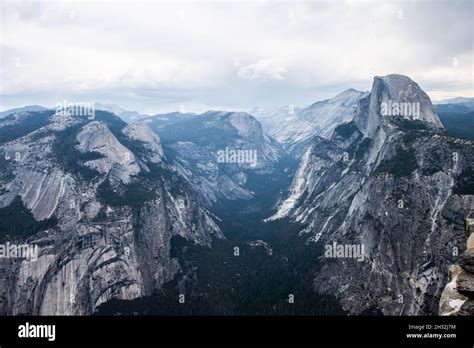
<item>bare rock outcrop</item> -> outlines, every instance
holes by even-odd
[[[450,282],[446,286],[441,297],[439,309],[439,315],[452,315],[461,316],[466,315],[470,316],[474,315],[474,248],[470,248],[470,244],[467,244],[468,249],[461,254],[459,258],[458,263],[450,267],[449,278]],[[466,233],[469,240],[474,234],[474,214],[471,212],[466,219]]]

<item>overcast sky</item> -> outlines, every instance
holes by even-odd
[[[410,76],[435,100],[459,96],[473,97],[474,1],[438,1],[380,1],[370,2],[348,1],[298,1],[294,2],[256,1],[143,1],[64,2],[10,1],[2,3],[1,36],[1,110],[34,103],[51,107],[62,101],[114,103],[129,109],[152,113],[176,110],[183,104],[186,111],[203,111],[209,109],[249,109],[256,106],[304,105],[333,96],[349,88],[369,91],[374,76],[398,73]]]

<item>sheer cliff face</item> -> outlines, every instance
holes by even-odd
[[[346,309],[353,313],[359,313],[375,307],[385,314],[436,314],[438,300],[445,282],[448,266],[464,248],[463,237],[462,215],[473,197],[460,184],[474,167],[474,144],[470,141],[450,138],[446,136],[426,94],[409,78],[397,74],[381,78],[375,78],[372,92],[360,102],[353,122],[337,127],[331,139],[316,138],[303,157],[286,199],[282,200],[275,215],[270,220],[289,218],[304,225],[301,234],[306,234],[311,248],[312,243],[355,245],[364,245],[365,255],[364,261],[348,258],[333,258],[321,257],[321,269],[314,277],[314,286],[317,292],[336,294]],[[418,103],[420,112],[416,115],[384,115],[381,111],[381,103]]]
[[[91,314],[100,305],[112,299],[131,299],[150,295],[178,273],[181,267],[171,250],[171,238],[178,235],[191,242],[211,247],[213,239],[224,237],[209,211],[225,201],[252,202],[251,210],[267,211],[252,203],[260,199],[270,206],[274,196],[262,197],[260,181],[272,181],[269,191],[283,192],[293,171],[293,162],[279,165],[288,158],[282,146],[264,133],[259,122],[248,113],[211,111],[201,115],[177,114],[149,118],[144,122],[127,124],[111,113],[97,110],[95,120],[41,109],[41,111],[14,113],[0,121],[0,243],[28,243],[40,247],[37,260],[0,258],[0,314]],[[463,219],[465,210],[473,207],[474,142],[447,136],[429,99],[416,83],[403,75],[375,77],[371,93],[349,90],[330,100],[313,104],[305,112],[295,110],[295,120],[281,125],[288,137],[284,146],[294,155],[306,148],[290,188],[267,221],[281,220],[285,233],[301,226],[300,235],[320,258],[317,266],[302,271],[309,272],[315,292],[336,296],[346,311],[352,314],[379,312],[390,315],[435,314],[450,265],[465,248]],[[362,254],[325,254],[332,245],[359,248]],[[256,220],[249,220],[250,234]],[[242,157],[233,155],[236,150],[242,150]],[[278,177],[283,172],[286,180]]]
[[[357,115],[354,119],[360,131],[366,136],[370,138],[374,137],[375,133],[381,122],[382,117],[398,115],[410,120],[417,120],[429,123],[438,128],[443,128],[430,100],[426,93],[413,81],[406,76],[393,74],[383,77],[375,77],[369,98],[358,104]]]
[[[359,100],[367,95],[367,92],[357,91],[353,89],[349,89],[328,100],[320,101],[306,107],[299,107],[287,106],[276,109],[257,108],[251,111],[252,115],[256,116],[262,123],[264,128],[269,135],[275,138],[278,142],[282,144],[294,155],[299,158],[303,151],[305,150],[310,139],[316,135],[328,139],[331,137],[334,130],[339,124],[351,121],[353,117],[355,109]]]
[[[37,221],[54,218],[58,222],[53,226],[39,228],[27,238],[15,237],[15,230],[9,231],[13,235],[2,236],[4,241],[39,245],[39,258],[35,261],[20,259],[0,259],[0,314],[90,314],[102,303],[113,298],[130,299],[150,294],[179,270],[180,266],[170,255],[170,239],[175,234],[200,244],[210,245],[213,238],[222,238],[221,232],[185,180],[165,161],[159,137],[143,124],[127,125],[111,114],[101,113],[92,121],[79,117],[51,113],[44,124],[13,140],[2,143],[2,149],[9,159],[4,163],[5,167],[0,179],[0,208],[8,207],[18,196]],[[0,129],[13,122],[22,122],[17,115],[2,121]],[[38,115],[32,114],[23,117],[25,122]]]

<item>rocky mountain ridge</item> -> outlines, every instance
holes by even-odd
[[[291,105],[275,109],[257,108],[249,112],[253,115],[261,122],[266,132],[282,144],[297,157],[300,157],[306,148],[312,137],[319,136],[327,139],[331,137],[334,130],[339,124],[351,121],[358,101],[360,99],[367,95],[367,92],[357,91],[353,89],[349,89],[330,99],[316,102],[306,107],[296,107]]]
[[[455,247],[462,249],[462,225],[453,221],[462,221],[462,214],[469,208],[473,195],[472,188],[463,184],[472,174],[474,144],[470,141],[451,138],[445,135],[430,101],[417,85],[406,76],[393,75],[375,79],[371,93],[359,101],[354,121],[337,127],[331,139],[316,138],[303,157],[287,196],[279,205],[277,211],[268,221],[288,218],[303,225],[301,232],[310,243],[330,244],[334,243],[364,245],[367,253],[365,263],[351,260],[321,258],[322,268],[314,277],[314,286],[317,292],[337,294],[346,309],[355,314],[377,307],[383,314],[397,315],[404,314],[408,315],[433,313],[437,304],[433,299],[440,296],[447,266],[454,258],[453,251]],[[418,103],[421,111],[417,120],[407,115],[386,116],[381,114],[381,104],[390,100],[394,102]],[[357,296],[362,292],[364,297]]]
[[[249,174],[272,174],[278,161],[286,155],[280,145],[264,133],[262,127],[255,117],[243,112],[209,111],[201,115],[189,114],[169,122],[158,115],[145,120],[150,128],[159,134],[172,156],[173,162],[177,169],[186,177],[208,206],[212,206],[220,200],[253,199],[255,194],[246,185]]]
[[[52,110],[14,112],[0,121],[0,240],[41,246],[38,260],[0,259],[0,314],[91,314],[104,305],[164,295],[163,286],[173,284],[172,296],[194,288],[207,304],[229,301],[238,284],[242,297],[237,302],[247,306],[247,290],[258,284],[267,292],[282,283],[289,292],[295,284],[312,293],[307,303],[321,304],[315,297],[336,296],[330,302],[338,313],[363,314],[414,315],[436,313],[450,265],[465,252],[463,221],[466,211],[473,208],[474,142],[447,135],[429,98],[413,80],[401,75],[375,77],[371,93],[349,90],[331,99],[293,110],[294,114],[260,114],[264,127],[255,116],[242,112],[210,111],[199,115],[179,113],[149,117],[128,124],[112,113],[97,110],[94,119]],[[269,308],[260,308],[258,313],[292,313],[277,290]],[[260,278],[253,284],[255,268],[264,273],[268,266],[275,283]],[[238,244],[248,258],[241,262],[233,255]],[[281,143],[264,132],[269,123],[274,122],[275,135]],[[227,313],[225,308],[210,309],[210,313]],[[274,210],[269,210],[279,194],[281,198]],[[457,285],[459,272],[450,272]],[[252,268],[251,262],[261,262],[262,267]],[[230,276],[229,284],[220,275]],[[242,313],[235,307],[230,313]]]
[[[2,164],[4,168],[1,183],[0,207],[6,209],[14,200],[30,211],[38,222],[32,231],[19,231],[20,226],[12,217],[11,226],[2,230],[1,239],[39,245],[40,254],[35,262],[23,259],[0,259],[0,313],[5,314],[92,314],[96,307],[112,298],[131,299],[152,293],[177,272],[180,266],[170,254],[170,241],[172,236],[179,235],[196,243],[210,246],[212,239],[224,237],[213,218],[201,205],[196,195],[188,186],[185,179],[164,161],[159,138],[144,125],[133,124],[128,126],[114,115],[104,112],[97,112],[95,120],[67,115],[59,115],[50,110],[45,116],[46,124],[13,140],[2,143],[2,152],[10,155]],[[0,131],[14,120],[16,116],[11,116],[1,122]],[[38,223],[49,219],[56,221],[44,228]],[[62,120],[60,129],[56,126],[58,118]],[[32,113],[25,118],[37,116]]]

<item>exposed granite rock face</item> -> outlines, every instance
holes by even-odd
[[[170,238],[179,235],[193,242],[210,246],[213,238],[224,238],[219,229],[182,176],[163,162],[159,138],[138,125],[128,126],[121,134],[112,132],[126,125],[110,114],[97,112],[96,121],[89,122],[86,118],[76,118],[66,122],[67,127],[58,127],[58,115],[52,115],[49,125],[2,145],[2,152],[14,154],[24,148],[20,160],[9,159],[6,168],[11,175],[2,175],[0,181],[0,209],[8,206],[15,197],[20,196],[23,203],[38,221],[55,216],[58,225],[41,229],[28,237],[11,237],[13,242],[40,246],[37,260],[0,258],[0,314],[32,314],[57,315],[90,314],[101,304],[113,298],[131,299],[150,294],[173,276],[181,267],[170,255]],[[72,135],[78,142],[68,150],[80,157],[95,152],[100,158],[78,161],[74,168],[54,151],[52,145],[64,131],[71,131],[73,126],[78,128]],[[95,170],[93,179],[83,179],[82,168]],[[106,185],[112,175],[119,179],[108,192]],[[118,140],[119,135],[129,144],[133,145],[133,151]],[[6,232],[0,231],[0,238]]]
[[[17,174],[14,180],[9,183],[6,187],[7,192],[2,197],[0,207],[4,207],[10,204],[16,196],[20,196],[26,206],[30,209],[37,220],[40,221],[49,218],[58,206],[60,198],[64,196],[64,192],[73,181],[71,177],[59,170],[53,170],[51,173],[34,170],[25,169]]]
[[[468,249],[458,258],[458,263],[450,267],[449,279],[450,281],[446,286],[443,292],[440,303],[439,311],[439,315],[451,315],[462,316],[466,315],[470,316],[474,315],[474,249],[470,248],[468,243]],[[466,220],[466,233],[469,238],[473,233],[472,226],[472,222],[469,216]]]
[[[313,278],[316,292],[337,295],[345,310],[357,314],[375,308],[388,315],[401,315],[432,314],[438,311],[438,300],[444,287],[447,268],[456,258],[454,250],[463,251],[463,210],[471,204],[472,196],[458,188],[459,180],[474,167],[474,142],[450,138],[445,135],[429,100],[416,84],[406,77],[390,76],[375,79],[371,93],[360,101],[353,122],[336,127],[331,140],[316,138],[304,156],[287,196],[279,205],[276,212],[269,220],[287,218],[305,225],[300,234],[307,234],[310,248],[313,242],[328,246],[334,242],[345,245],[364,245],[365,258],[362,263],[353,258],[335,258],[321,257],[321,269]],[[420,117],[414,121],[409,115],[387,116],[380,114],[380,103],[391,100],[420,104]]]
[[[450,282],[446,286],[441,297],[439,309],[439,315],[472,316],[474,315],[474,274],[463,269],[458,265],[451,265],[449,277]]]
[[[403,117],[413,120],[423,121],[441,129],[443,128],[442,124],[438,117],[428,96],[416,83],[406,76],[393,74],[383,77],[375,77],[370,96],[358,104],[357,116],[354,119],[359,129],[366,137],[373,138],[380,125],[382,118],[388,114],[392,114],[392,110],[398,110],[398,113],[403,114],[405,110],[412,112],[407,112]],[[387,109],[384,114],[384,105]]]
[[[262,128],[258,121],[252,116],[247,113],[243,112],[237,112],[231,114],[228,119],[230,123],[237,131],[240,136],[249,140],[261,138],[264,136]]]
[[[457,315],[462,316],[473,316],[474,314],[474,300],[472,299],[467,299],[469,300],[465,301],[457,313]]]
[[[133,122],[125,127],[123,130],[123,133],[133,140],[139,141],[144,145],[147,150],[147,159],[154,163],[159,163],[163,160],[164,156],[160,138],[144,123],[138,122]]]
[[[275,109],[257,108],[249,112],[253,115],[262,123],[265,131],[288,149],[296,158],[300,158],[309,145],[310,140],[316,135],[326,139],[330,139],[336,127],[340,124],[348,122],[353,119],[355,109],[359,100],[369,93],[349,89],[330,99],[316,102],[306,107],[300,107],[286,106]]]
[[[55,112],[50,119],[50,120],[49,124],[45,127],[46,129],[56,131],[60,131],[64,130],[72,125],[81,123],[81,120],[74,116],[69,112],[65,110],[66,111]]]
[[[163,141],[164,146],[172,149],[170,160],[179,172],[188,179],[189,183],[209,208],[222,200],[253,199],[254,193],[246,185],[248,176],[252,174],[263,175],[267,174],[271,175],[277,162],[283,157],[284,153],[281,147],[276,141],[264,134],[261,124],[252,116],[244,112],[209,111],[200,115],[173,115],[171,120],[164,116],[155,116],[147,120],[149,127],[159,134]],[[239,151],[243,156],[231,156]]]
[[[458,264],[466,271],[472,273],[474,273],[474,249],[469,249],[460,255],[460,256],[458,260]]]
[[[85,153],[90,152],[94,152],[103,156],[102,158],[86,161],[85,165],[103,174],[113,171],[115,177],[125,184],[130,182],[130,177],[139,173],[140,169],[136,161],[135,155],[119,142],[105,124],[101,122],[95,121],[86,124],[77,135],[78,144],[76,147],[79,151]]]
[[[456,282],[457,290],[460,293],[470,298],[474,298],[474,278],[473,274],[464,270],[459,274],[459,275]]]
[[[461,309],[469,300],[469,298],[462,294],[458,292],[457,285],[457,280],[459,276],[463,271],[458,265],[452,265],[449,270],[449,282],[446,286],[442,294],[439,307],[439,315],[455,315],[459,313]]]

